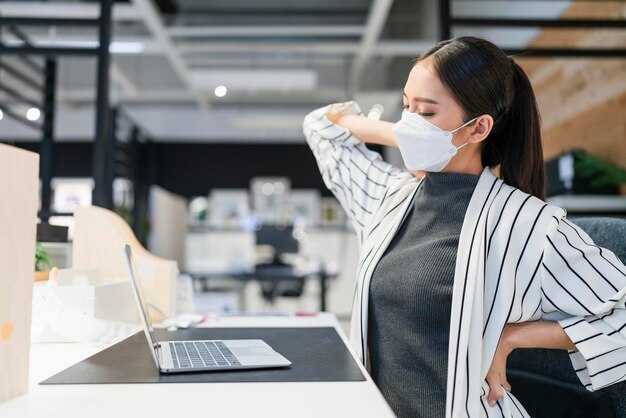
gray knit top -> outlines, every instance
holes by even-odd
[[[460,233],[467,207],[480,175],[463,173],[427,172],[422,186],[418,191],[412,208],[373,272],[369,291],[368,342],[372,378],[398,417],[444,417],[445,412],[449,326],[456,257]]]

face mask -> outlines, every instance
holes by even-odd
[[[421,116],[405,109],[402,114],[402,119],[391,127],[406,167],[410,170],[421,170],[434,172],[442,170],[456,154],[458,150],[467,144],[467,142],[457,148],[452,142],[453,133],[477,119],[472,119],[461,126],[451,131],[445,131],[426,120]]]

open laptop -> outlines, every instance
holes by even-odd
[[[163,373],[170,373],[203,371],[251,369],[279,367],[284,367],[293,364],[274,350],[262,340],[221,340],[175,341],[157,341],[154,336],[152,323],[143,291],[134,263],[130,246],[126,244],[124,248],[124,253],[132,283],[132,287],[139,310],[145,333],[156,367]]]

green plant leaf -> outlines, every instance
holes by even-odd
[[[616,186],[626,183],[626,169],[608,162],[594,155],[589,154],[583,151],[574,151],[574,168],[576,173],[582,177],[589,180],[592,187],[597,188]]]
[[[35,271],[44,271],[51,268],[51,264],[48,253],[45,250],[40,242],[36,242],[35,261]]]

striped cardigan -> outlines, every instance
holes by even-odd
[[[584,387],[592,391],[626,379],[626,266],[608,249],[596,246],[585,232],[567,219],[565,209],[547,203],[503,182],[486,166],[483,170],[468,206],[459,238],[452,299],[447,372],[446,418],[469,417],[530,417],[521,404],[508,390],[491,408],[486,399],[490,388],[485,378],[506,323],[542,320],[558,321],[578,349],[569,351],[572,364]],[[357,356],[369,370],[369,359],[366,345],[369,285],[373,270],[412,206],[421,181],[410,173],[386,163],[379,154],[370,150],[347,130],[333,123],[325,116],[329,111],[362,115],[357,103],[348,102],[321,107],[306,116],[303,123],[303,132],[319,166],[324,182],[340,202],[357,234],[360,254],[351,322],[350,341]]]

